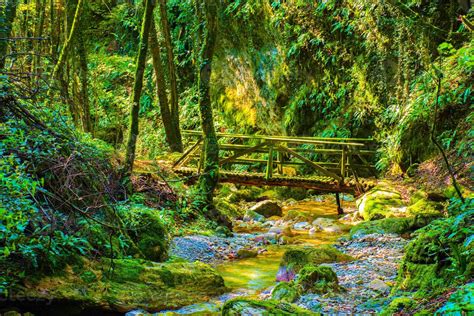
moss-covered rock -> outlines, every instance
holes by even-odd
[[[281,260],[277,276],[277,281],[288,281],[293,280],[296,275],[305,265],[309,264],[318,265],[324,263],[340,262],[353,260],[352,257],[343,253],[331,246],[324,245],[317,247],[309,247],[289,249],[285,252]]]
[[[300,296],[296,286],[291,282],[279,282],[273,289],[271,293],[272,299],[275,300],[290,303],[292,303],[297,300],[299,296]]]
[[[472,278],[474,272],[471,264],[474,259],[474,242],[472,242],[474,233],[474,210],[470,210],[457,216],[433,221],[432,223],[416,232],[416,237],[405,247],[405,255],[400,266],[398,275],[397,288],[402,290],[419,291],[420,294],[427,293],[436,294],[442,291],[457,279],[467,278]]]
[[[125,225],[128,233],[146,259],[159,262],[166,260],[168,256],[168,250],[170,237],[167,230],[161,219],[159,212],[155,209],[149,208],[143,205],[134,205],[129,208],[119,208],[119,214]]]
[[[351,228],[350,233],[350,238],[359,238],[369,234],[377,233],[380,234],[403,234],[409,232],[413,230],[414,218],[386,218],[383,219],[365,222],[360,223]]]
[[[414,204],[410,205],[407,209],[407,214],[410,216],[415,216],[417,215],[429,217],[441,217],[442,215],[441,210],[444,208],[438,203],[434,202],[424,199],[418,199]]]
[[[317,314],[288,303],[271,300],[260,301],[248,299],[237,298],[237,299],[230,300],[225,303],[222,309],[222,316],[243,315],[311,315],[319,315]]]
[[[215,201],[215,205],[219,212],[225,215],[230,218],[235,218],[243,215],[244,212],[234,203],[230,202],[228,199],[222,198],[216,198]]]
[[[402,199],[401,194],[386,184],[382,184],[375,187],[366,193],[356,201],[356,203],[360,216],[364,218],[364,220],[375,220],[389,217],[393,217],[393,214],[398,212],[404,205]]]
[[[150,261],[131,259],[123,259],[111,260],[107,259],[100,262],[91,262],[84,260],[82,264],[74,267],[69,266],[63,271],[57,275],[40,277],[37,281],[26,280],[22,290],[26,296],[32,299],[42,300],[51,298],[55,300],[67,302],[76,305],[78,310],[82,308],[99,308],[112,311],[123,312],[139,308],[150,311],[156,311],[164,309],[171,309],[207,300],[210,296],[219,295],[226,291],[222,277],[208,265],[199,262],[193,263],[158,263]]]
[[[252,210],[247,210],[243,219],[246,222],[252,221],[257,222],[263,222],[265,221],[265,217],[262,215]]]
[[[280,205],[277,202],[269,200],[265,200],[260,202],[251,207],[249,211],[252,211],[262,215],[267,218],[273,216],[281,216],[282,214],[282,209]]]
[[[406,311],[407,309],[411,308],[416,305],[416,301],[413,299],[409,297],[398,297],[394,299],[393,299],[388,306],[383,309],[380,314],[382,316],[389,316],[393,315],[402,311]]]
[[[241,259],[257,257],[258,253],[257,249],[242,248],[237,251],[237,257]]]
[[[303,267],[299,272],[295,282],[296,287],[300,289],[304,293],[308,293],[323,294],[331,292],[337,292],[341,290],[338,281],[336,274],[331,267],[321,265],[317,266],[309,264]]]

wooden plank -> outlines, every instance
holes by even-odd
[[[269,144],[269,142],[265,141],[255,146],[239,152],[231,156],[224,159],[219,162],[219,166],[221,166],[241,156],[249,154],[253,152],[257,149],[263,148],[265,146]]]
[[[288,153],[301,160],[311,167],[317,170],[326,175],[335,179],[340,182],[341,182],[342,178],[336,174],[324,168],[294,151],[289,149],[282,146],[277,146],[278,150],[280,150]]]
[[[333,137],[335,138],[323,137],[306,137],[302,136],[298,137],[284,136],[262,135],[250,135],[240,134],[220,133],[216,133],[217,137],[230,138],[235,138],[256,139],[277,138],[281,139],[304,140],[310,140],[308,141],[317,140],[327,140],[347,142],[372,142],[375,141],[371,138],[339,138]],[[181,134],[187,135],[191,135],[195,136],[202,135],[202,131],[187,130],[183,130]]]
[[[187,150],[185,152],[172,166],[172,168],[174,168],[178,166],[183,160],[197,148],[202,141],[203,139],[201,136],[196,143],[195,143]]]

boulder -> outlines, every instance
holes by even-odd
[[[282,257],[277,275],[277,281],[290,281],[294,279],[296,275],[305,265],[309,264],[318,265],[324,263],[340,262],[353,260],[352,257],[343,253],[331,246],[323,245],[324,246],[315,247],[291,248],[286,251]]]
[[[331,292],[337,292],[341,290],[338,281],[336,274],[331,267],[321,265],[317,266],[310,264],[303,267],[300,271],[295,281],[295,285],[301,292],[306,293],[325,294]]]
[[[52,298],[67,305],[73,304],[79,310],[99,308],[107,311],[124,313],[131,310],[142,309],[152,311],[167,309],[172,309],[208,300],[209,297],[219,295],[229,290],[225,287],[223,278],[212,268],[208,265],[200,262],[188,263],[181,262],[169,263],[158,263],[146,260],[132,259],[104,259],[100,262],[83,259],[81,263],[75,266],[68,266],[65,270],[50,276],[46,276],[33,280],[26,280],[21,289],[26,297],[39,301]],[[62,314],[51,310],[49,314]],[[53,303],[50,308],[55,308]]]
[[[262,215],[267,218],[273,216],[282,216],[282,209],[280,205],[277,202],[269,200],[265,200],[260,202],[259,202],[250,208],[250,210],[259,214]]]
[[[253,258],[257,256],[258,254],[258,250],[256,249],[244,248],[242,248],[237,251],[237,258],[242,259],[249,258]]]
[[[289,315],[313,315],[315,314],[307,310],[291,304],[283,302],[273,300],[269,300],[261,301],[241,298],[238,298],[227,301],[222,308],[222,316],[253,315],[282,315],[280,316]]]
[[[298,298],[299,294],[296,288],[293,284],[294,283],[283,282],[279,282],[273,289],[271,292],[271,297],[275,300],[284,302],[291,303],[295,302]]]
[[[351,228],[350,233],[351,239],[355,239],[360,238],[364,236],[376,233],[379,234],[403,234],[412,231],[413,225],[413,219],[409,218],[387,218],[383,219],[365,222],[360,223]]]
[[[390,286],[389,286],[383,281],[379,279],[374,279],[368,284],[368,288],[381,293],[388,293],[390,290]]]
[[[365,220],[375,220],[394,216],[397,213],[403,212],[404,205],[402,201],[401,194],[393,189],[386,185],[380,185],[375,187],[366,193],[355,202],[358,208],[359,215]]]
[[[334,219],[326,218],[316,218],[312,223],[312,224],[317,230],[326,232],[335,233],[340,233],[344,230],[342,225],[335,220]]]

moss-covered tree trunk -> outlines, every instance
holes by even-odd
[[[176,67],[175,69],[173,48],[170,29],[167,15],[166,6],[166,0],[159,0],[160,13],[162,29],[165,42],[165,46],[167,54],[168,70],[169,75],[170,93],[170,101],[171,105],[170,110],[171,118],[171,122],[173,130],[173,140],[170,144],[171,151],[183,152],[183,147],[179,121],[179,110],[177,88]]]
[[[81,110],[80,116],[82,124],[83,131],[91,133],[93,132],[91,118],[89,98],[88,79],[88,59],[86,43],[86,39],[84,33],[86,27],[86,23],[84,13],[81,17],[79,24],[81,26],[76,39],[76,44],[78,56],[79,68],[79,75],[81,86],[80,92]]]
[[[215,46],[217,29],[217,14],[216,5],[213,0],[204,0],[205,22],[205,27],[201,36],[201,48],[199,54],[199,71],[198,78],[199,100],[199,105],[202,127],[204,135],[204,145],[205,151],[204,160],[204,172],[200,175],[198,183],[199,193],[194,205],[200,211],[204,211],[207,217],[216,221],[220,224],[230,227],[230,223],[225,217],[220,215],[213,204],[213,194],[218,181],[219,170],[218,161],[218,154],[219,150],[216,132],[215,133],[212,107],[210,95],[210,84],[212,69],[212,61]],[[199,13],[200,6],[198,1],[196,7]],[[204,25],[203,21],[198,21],[202,25]],[[198,14],[201,20],[202,15]]]
[[[136,63],[135,77],[132,95],[130,114],[130,118],[129,133],[127,143],[125,161],[123,175],[127,177],[131,174],[135,157],[136,146],[139,130],[139,119],[140,99],[143,85],[143,81],[148,44],[149,32],[153,15],[154,0],[145,0],[145,10],[142,22],[137,60]]]
[[[173,117],[172,119],[166,91],[166,83],[163,64],[163,61],[160,54],[160,46],[159,44],[154,21],[152,21],[150,33],[150,51],[152,56],[154,72],[156,79],[156,86],[161,115],[165,132],[167,143],[172,151],[182,151],[180,135],[175,133],[176,126],[173,123]],[[179,125],[178,130],[179,132]]]
[[[0,16],[3,21],[0,27],[0,38],[3,38],[5,40],[0,40],[0,70],[5,68],[6,61],[6,57],[8,46],[8,42],[6,39],[10,37],[13,22],[15,18],[16,14],[17,4],[17,0],[7,0],[4,4],[4,8]]]

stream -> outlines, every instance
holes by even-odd
[[[213,261],[212,256],[204,258],[215,267],[218,272],[223,278],[230,292],[206,302],[196,304],[172,311],[164,311],[158,314],[175,315],[189,315],[206,313],[206,315],[219,314],[220,307],[226,300],[236,297],[244,297],[262,299],[269,298],[272,287],[277,284],[276,277],[281,258],[288,247],[305,247],[336,243],[337,239],[347,234],[347,230],[341,230],[333,233],[320,231],[309,233],[309,229],[297,230],[293,229],[294,236],[290,245],[284,245],[272,244],[258,247],[265,250],[255,258]],[[334,201],[330,199],[325,200],[320,199],[316,200],[308,200],[284,205],[282,219],[286,218],[290,210],[299,214],[300,220],[284,220],[268,221],[265,228],[250,225],[245,233],[235,233],[236,238],[247,238],[249,245],[260,236],[268,235],[267,231],[273,226],[292,225],[302,221],[302,217],[310,219],[323,218],[337,220],[337,213]],[[344,206],[348,211],[355,208],[354,203],[346,201]],[[210,239],[210,243],[215,247],[221,241]],[[195,245],[202,241],[196,237],[198,241]],[[218,251],[220,246],[217,246]]]

